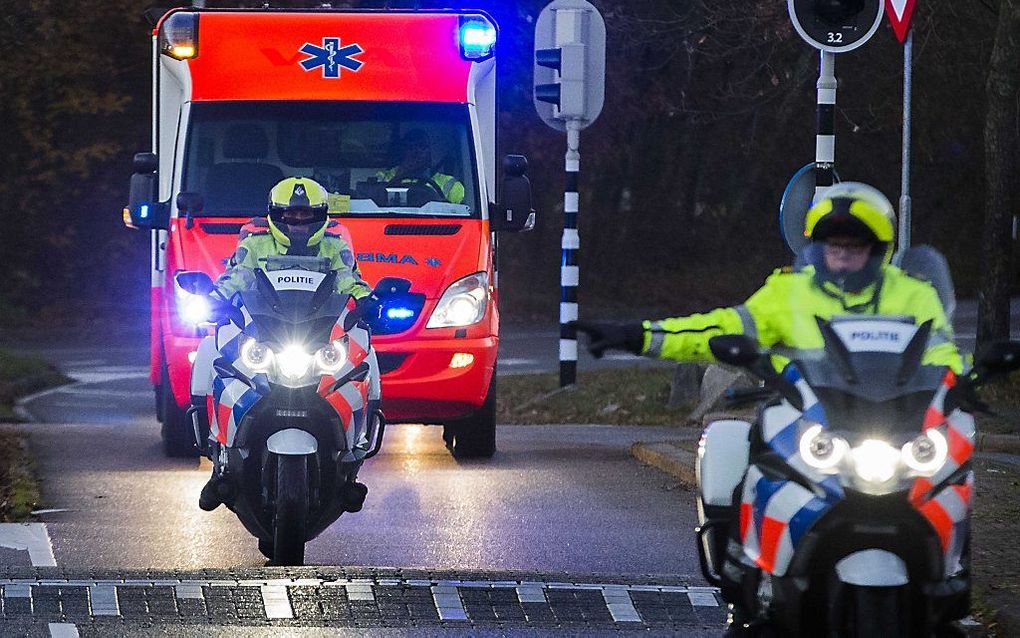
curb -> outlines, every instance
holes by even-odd
[[[695,466],[696,455],[680,447],[677,443],[667,442],[651,443],[637,442],[631,446],[630,453],[638,460],[645,464],[656,468],[676,478],[686,487],[690,489],[696,489]]]
[[[1020,455],[1020,436],[1015,435],[997,434],[985,434],[979,433],[977,437],[976,446],[976,451],[981,452],[1000,452],[1017,455]]]

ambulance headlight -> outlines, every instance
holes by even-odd
[[[308,372],[313,362],[313,356],[307,353],[302,345],[298,344],[289,344],[282,349],[276,356],[278,369],[283,376],[293,380],[299,379],[305,376]]]
[[[930,476],[938,472],[946,462],[948,455],[948,443],[945,436],[938,429],[931,429],[903,446],[901,450],[901,456],[904,464],[919,475]]]
[[[493,55],[497,39],[497,32],[495,27],[489,20],[482,16],[461,17],[459,32],[459,37],[462,57],[469,60],[483,60]]]
[[[835,436],[828,432],[819,424],[815,424],[804,431],[799,441],[799,451],[802,458],[807,465],[824,473],[831,473],[835,472],[849,450],[849,445],[844,439]]]
[[[198,32],[199,14],[191,12],[176,12],[166,18],[160,29],[159,46],[161,53],[177,60],[183,60],[195,58],[198,54]]]
[[[484,318],[489,297],[488,278],[486,272],[479,272],[453,283],[444,293],[432,314],[427,324],[427,328],[462,327],[478,323]]]
[[[873,439],[869,439],[864,441],[852,451],[855,472],[860,479],[867,483],[878,484],[887,483],[895,476],[900,462],[901,452],[884,441]]]
[[[315,361],[317,368],[319,372],[332,374],[338,372],[347,363],[348,359],[347,349],[342,341],[336,340],[316,352]]]
[[[263,373],[268,371],[272,364],[274,358],[274,354],[271,348],[264,344],[258,342],[254,339],[248,338],[243,343],[240,350],[241,359],[245,366],[257,373]]]

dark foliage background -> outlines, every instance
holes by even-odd
[[[737,300],[753,290],[770,270],[790,261],[778,233],[777,206],[787,179],[814,156],[814,91],[818,55],[793,33],[782,0],[600,0],[610,33],[607,98],[602,118],[582,135],[582,313],[608,315],[636,307],[683,312]],[[148,292],[148,241],[145,234],[124,230],[120,220],[133,153],[149,146],[149,38],[141,13],[148,2],[113,0],[96,3],[0,0],[0,124],[4,146],[0,159],[0,324],[29,318],[100,312],[125,306],[144,308]],[[987,70],[997,16],[997,2],[928,0],[920,6],[916,20],[914,236],[947,252],[962,293],[974,293],[979,276],[984,193],[983,138]],[[501,151],[527,153],[541,221],[537,233],[501,238],[504,314],[512,319],[557,313],[564,138],[541,124],[531,105],[531,57],[534,20],[546,0],[478,1],[420,2],[422,6],[469,6],[489,10],[501,24]],[[839,57],[838,168],[842,178],[874,182],[895,201],[899,195],[902,53],[889,27],[885,26],[862,50]],[[311,6],[316,2],[274,2],[278,5]],[[210,6],[244,5],[209,1]]]

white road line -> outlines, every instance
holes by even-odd
[[[4,586],[3,597],[6,598],[31,598],[31,585],[27,584],[9,584]]]
[[[534,359],[516,358],[500,358],[497,362],[501,365],[517,366],[538,364],[539,360]]]
[[[195,583],[190,582],[186,583],[182,583],[175,586],[175,596],[179,599],[204,599],[202,583]]]
[[[516,586],[519,602],[524,603],[547,603],[546,599],[544,589],[540,583],[524,583],[517,587]]]
[[[76,626],[71,623],[49,623],[48,626],[51,638],[78,638],[79,634]]]
[[[0,527],[0,547],[23,551],[27,550],[33,567],[55,567],[56,563],[45,523],[2,523]]]
[[[709,591],[689,591],[687,594],[692,606],[700,606],[717,607],[719,606],[714,594]]]
[[[467,620],[467,616],[459,593],[456,586],[452,585],[437,585],[431,587],[435,605],[439,614],[440,620]]]
[[[365,601],[374,601],[375,599],[371,584],[367,583],[360,583],[352,582],[346,584],[348,600]]]
[[[112,584],[99,584],[89,587],[89,597],[92,616],[120,616],[119,602],[117,595],[116,586]]]
[[[265,612],[268,619],[294,619],[294,613],[289,598],[286,586],[274,585],[263,585],[261,590]]]
[[[635,607],[626,586],[617,586],[615,587],[605,587],[602,591],[606,604],[614,621],[617,622],[641,622],[642,620]]]

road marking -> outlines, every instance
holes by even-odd
[[[182,583],[175,586],[175,596],[179,599],[204,599],[203,589],[201,583]]]
[[[98,584],[89,587],[89,597],[92,616],[120,616],[119,603],[115,584]]]
[[[48,626],[51,638],[78,638],[79,634],[76,625],[69,623],[49,623]]]
[[[365,601],[374,601],[375,599],[371,584],[362,582],[350,582],[345,584],[349,601],[350,600]]]
[[[431,588],[436,608],[439,614],[440,620],[467,620],[467,616],[458,590],[455,585],[436,585]]]
[[[265,612],[268,619],[291,619],[295,617],[290,602],[286,585],[263,585],[261,590]]]
[[[117,588],[124,587],[173,586],[177,600],[195,599],[204,600],[204,587],[259,587],[267,620],[289,620],[296,616],[289,597],[288,587],[297,586],[322,587],[345,587],[350,601],[375,601],[373,586],[429,587],[440,621],[469,621],[459,589],[515,589],[520,603],[535,604],[549,604],[545,590],[601,591],[605,605],[615,623],[644,622],[631,597],[630,592],[685,593],[693,606],[719,607],[715,594],[719,591],[711,587],[672,585],[639,585],[522,581],[438,580],[386,578],[359,578],[336,580],[326,580],[315,578],[279,578],[260,580],[217,579],[193,581],[167,580],[132,580],[0,579],[4,599],[27,599],[32,609],[33,587],[58,587],[83,586],[88,588],[92,616],[121,616]],[[70,632],[74,626],[64,622],[58,630]],[[72,636],[77,634],[67,633],[61,635]]]
[[[526,365],[531,365],[538,364],[539,360],[534,359],[516,358],[500,358],[498,362],[501,365],[517,366]]]
[[[687,594],[692,606],[698,606],[719,607],[718,602],[714,594],[710,591],[689,591]]]
[[[32,566],[37,567],[55,567],[56,563],[45,523],[2,523],[0,527],[0,547],[17,550],[28,551]]]
[[[541,583],[523,583],[516,588],[518,596],[519,602],[524,603],[547,603],[543,587]]]
[[[48,514],[62,513],[67,512],[72,510],[64,508],[49,508],[47,509],[43,509],[35,510],[31,511],[31,514],[36,516]]]

